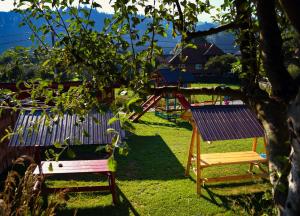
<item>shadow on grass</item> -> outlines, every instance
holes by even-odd
[[[212,183],[204,186],[205,189],[210,189],[227,188],[232,187],[247,186],[256,185],[257,183],[258,182],[254,180],[252,181],[248,181],[232,182],[228,183],[228,182],[221,183],[217,183],[213,184]],[[263,183],[269,182],[263,179],[260,179],[262,180],[258,180]]]
[[[139,216],[141,215],[138,213],[130,202],[121,190],[118,187],[117,193],[119,197],[119,203],[115,205],[100,206],[89,208],[79,208],[75,209],[71,208],[63,208],[59,209],[56,211],[57,215],[62,215],[66,216],[70,215],[74,215],[81,216],[79,215],[86,216],[102,215],[121,216],[126,216],[130,215]]]
[[[265,199],[264,196],[267,192],[263,191],[244,194],[232,195],[223,195],[213,192],[210,188],[218,187],[221,188],[225,187],[225,184],[219,184],[221,185],[204,186],[203,189],[207,192],[208,196],[202,194],[201,197],[210,202],[220,207],[226,208],[226,209],[235,211],[240,210],[238,211],[243,211],[250,215],[261,215],[267,212],[267,215],[272,214],[273,207],[273,203],[271,199]],[[230,184],[231,187],[245,185],[256,184],[252,182],[244,182],[242,183],[233,183],[233,185]],[[226,186],[229,187],[228,183]]]
[[[186,178],[184,175],[184,168],[164,141],[159,135],[153,136],[139,136],[132,134],[127,141],[130,149],[128,156],[122,156],[118,155],[116,158],[118,163],[116,176],[117,180],[165,180],[182,179]],[[58,210],[57,215],[77,215],[133,215],[139,215],[139,213],[135,210],[133,206],[120,189],[117,190],[120,197],[120,203],[117,205],[113,205],[90,207],[85,207],[76,209],[74,208],[62,208]],[[60,176],[54,176],[48,179],[56,180],[60,179],[67,180],[82,180],[86,182],[90,181],[99,182],[100,178],[99,175],[82,175],[78,175]],[[87,146],[83,148],[81,145],[77,152],[79,158],[84,157],[92,158],[99,156],[94,152],[95,148],[92,146]],[[53,181],[50,181],[49,184],[50,188]],[[107,181],[103,180],[103,183],[107,184]],[[70,185],[77,182],[69,182]],[[98,198],[101,199],[101,194]]]
[[[188,130],[192,130],[192,125],[187,122],[180,120],[172,123],[156,122],[151,121],[139,120],[139,122],[140,124],[151,125],[167,127],[172,127],[172,128],[176,127],[180,128],[184,128]]]
[[[163,180],[182,179],[186,178],[184,175],[184,168],[164,141],[159,135],[155,136],[139,136],[132,134],[127,141],[130,149],[128,156],[121,156],[117,154],[116,161],[117,159],[117,169],[116,178],[119,180]],[[57,180],[91,181],[100,182],[107,182],[101,175],[91,174],[69,174],[65,175],[57,175],[49,177],[46,179]],[[100,153],[95,153],[95,147],[91,146],[79,146],[77,150],[75,150],[77,155],[75,159],[96,159],[102,156]]]
[[[164,141],[159,135],[153,136],[143,136],[131,135],[127,141],[130,149],[128,156],[124,157],[117,157],[118,165],[117,179],[124,180],[163,180],[182,179],[186,178],[184,175],[184,168],[173,153],[168,146]]]

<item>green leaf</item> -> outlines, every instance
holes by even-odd
[[[84,129],[83,132],[84,137],[89,137],[90,135],[87,130]]]
[[[131,107],[131,105],[136,103],[142,100],[141,99],[140,97],[136,97],[131,99],[127,102],[126,106],[129,107]]]
[[[122,155],[127,156],[128,154],[128,149],[125,147],[120,147],[119,150],[119,154]]]
[[[99,4],[95,2],[93,2],[92,5],[92,7],[96,8],[100,7],[101,8],[103,7]]]
[[[70,137],[68,137],[64,140],[63,144],[66,145],[70,145],[71,141]]]
[[[61,148],[62,146],[60,142],[55,142],[54,145],[55,148]]]
[[[98,152],[103,150],[107,147],[106,146],[100,145],[96,148],[95,152]]]
[[[44,67],[48,65],[51,60],[52,59],[47,59],[47,60],[43,62],[42,66]]]
[[[69,148],[67,151],[67,155],[68,157],[73,159],[73,158],[77,157],[76,156],[75,152],[71,149]]]
[[[104,22],[105,26],[108,26],[110,23],[110,19],[106,18],[105,17]]]
[[[114,117],[110,119],[109,118],[108,125],[110,125],[117,121],[118,120],[120,120],[116,117]]]
[[[112,133],[116,133],[116,130],[113,128],[108,128],[106,132],[109,134]]]
[[[108,160],[108,167],[110,171],[115,172],[116,172],[117,167],[117,163],[113,156],[111,156]]]
[[[51,173],[53,170],[53,166],[51,162],[48,167],[48,169]]]

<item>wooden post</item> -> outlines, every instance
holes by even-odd
[[[257,145],[257,137],[255,137],[253,138],[252,151],[255,151],[256,153]],[[252,172],[254,164],[252,163],[250,163],[249,170],[249,172]]]
[[[202,184],[201,175],[201,165],[200,160],[201,162],[200,153],[201,155],[200,142],[200,134],[199,136],[198,131],[196,127],[197,139],[197,160],[196,164],[197,176],[197,184],[196,182],[197,188],[197,194],[200,195],[201,195],[201,182]]]
[[[253,140],[252,148],[253,149],[251,150],[256,152],[257,146],[257,138],[256,136]]]
[[[194,146],[195,138],[197,134],[197,133],[196,129],[197,131],[195,124],[192,124],[193,127],[193,131],[190,144],[189,149],[189,153],[188,157],[187,164],[185,172],[185,176],[189,176],[189,173],[191,165],[191,160],[193,156],[193,152]]]
[[[267,146],[267,142],[266,137],[262,138],[264,139],[263,143],[264,141],[264,145],[266,156],[266,158],[269,162],[269,152]]]
[[[118,202],[118,198],[116,192],[115,174],[114,172],[109,172],[108,174],[108,178],[109,186],[112,196],[113,204],[117,204]]]

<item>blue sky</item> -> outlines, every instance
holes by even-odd
[[[0,11],[9,11],[13,9],[13,4],[14,0],[0,0]],[[96,0],[96,2],[100,3],[102,6],[102,10],[100,11],[108,13],[113,13],[113,9],[109,6],[109,0]],[[209,14],[202,14],[200,18],[201,21],[211,21],[210,16]],[[223,1],[224,0],[210,0],[211,4],[215,6],[219,6]]]

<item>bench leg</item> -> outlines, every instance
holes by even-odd
[[[41,194],[43,202],[43,207],[46,208],[48,207],[48,193],[46,184],[44,178],[41,183]]]
[[[196,182],[196,188],[197,186],[196,190],[198,195],[200,196],[201,194],[201,189],[203,182],[201,177],[201,173],[202,171],[199,166],[197,169],[197,174],[196,179],[197,177]],[[199,168],[199,172],[198,170]]]
[[[254,163],[250,163],[249,168],[249,172],[252,173],[253,171],[253,169]]]
[[[116,204],[117,204],[118,200],[117,199],[116,189],[115,178],[114,173],[110,172],[108,175],[108,178],[110,190],[112,194],[113,203]]]

